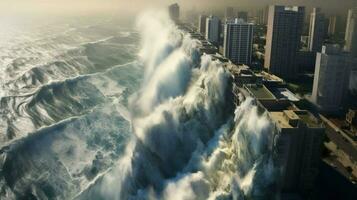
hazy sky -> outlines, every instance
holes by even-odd
[[[317,6],[321,7],[328,12],[344,12],[348,7],[357,6],[357,0],[179,0],[175,1],[171,0],[0,0],[0,12],[3,13],[75,13],[99,11],[113,11],[125,13],[131,13],[139,11],[148,7],[161,7],[177,1],[184,9],[189,9],[194,8],[197,10],[204,9],[221,8],[221,9],[227,6],[240,7],[244,9],[250,7],[261,7],[265,5],[272,4],[306,5],[307,7]]]

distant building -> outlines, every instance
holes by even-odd
[[[201,34],[205,35],[206,29],[206,22],[207,16],[203,15],[200,15],[199,18],[198,30]]]
[[[310,16],[309,36],[308,47],[309,50],[315,52],[320,52],[326,35],[326,20],[324,14],[321,13],[321,9],[319,8],[313,8],[313,11]]]
[[[256,23],[259,25],[260,25],[266,24],[266,9],[259,9],[257,15],[257,19]]]
[[[237,14],[237,18],[240,19],[242,19],[246,22],[248,22],[248,12],[243,11],[239,11]]]
[[[329,19],[328,34],[329,35],[331,36],[336,34],[336,30],[337,16],[330,16]]]
[[[227,7],[225,10],[225,20],[229,20],[234,19],[235,15],[234,17],[234,11],[233,7]]]
[[[315,69],[316,57],[316,52],[303,50],[300,50],[298,53],[297,60],[298,68],[300,73],[308,72],[312,72],[313,73]]]
[[[266,44],[265,60],[264,67],[268,69],[272,73],[277,75],[285,79],[293,79],[297,78],[297,72],[298,72],[296,60],[298,51],[300,47],[300,38],[302,33],[304,17],[304,7],[292,6],[294,7],[282,6],[270,6],[269,11]]]
[[[322,122],[307,111],[297,110],[283,110],[285,111],[273,112],[269,112],[269,114],[279,131],[278,137],[276,140],[276,149],[278,162],[281,167],[281,172],[280,181],[283,192],[288,192],[292,193],[296,192],[303,193],[310,191],[314,188],[315,178],[317,177],[320,160],[321,151],[325,132],[325,128]]]
[[[349,88],[350,73],[353,68],[357,66],[357,59],[351,57],[347,54],[342,52],[340,47],[337,45],[327,45],[322,47],[322,53],[317,53],[314,79],[312,95],[311,100],[318,106],[320,110],[328,112],[334,112],[339,110],[343,108]]]
[[[252,55],[253,35],[253,24],[245,22],[241,19],[237,19],[233,22],[226,22],[224,30],[224,48],[223,52],[225,57],[229,58],[233,63],[238,64],[250,64]]]
[[[350,52],[352,56],[357,57],[357,7],[353,9],[350,9],[348,13],[348,14],[346,30],[345,37],[345,42],[346,42],[344,50]]]
[[[180,8],[178,4],[176,3],[169,6],[169,15],[172,20],[177,21],[179,20],[180,14]]]
[[[206,30],[205,37],[208,41],[217,46],[219,45],[220,39],[221,26],[221,22],[219,18],[215,16],[211,16],[206,19]]]

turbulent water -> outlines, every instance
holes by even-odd
[[[275,198],[277,168],[273,160],[273,148],[275,129],[265,112],[257,107],[254,99],[242,97],[238,107],[233,101],[231,76],[219,62],[206,55],[201,57],[197,49],[198,42],[179,30],[162,12],[148,12],[139,17],[135,26],[123,25],[113,19],[74,21],[52,24],[27,30],[6,30],[10,33],[0,44],[0,199],[178,199],[268,199]]]

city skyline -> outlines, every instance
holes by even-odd
[[[0,7],[0,199],[13,200],[17,199],[140,200],[199,200],[211,199],[288,200],[357,199],[357,15],[357,0],[346,0],[342,7],[337,0],[190,0],[167,1],[161,0],[77,0],[2,0]]]
[[[2,0],[0,3],[0,14],[15,13],[54,13],[58,14],[75,13],[84,13],[110,11],[119,11],[123,14],[133,14],[149,8],[163,8],[169,4],[177,2],[183,9],[188,10],[195,9],[199,11],[207,10],[206,11],[222,10],[228,7],[244,9],[261,8],[270,5],[287,5],[306,6],[310,11],[314,7],[321,7],[326,13],[333,14],[346,14],[345,10],[352,7],[357,6],[357,2],[354,0],[344,0],[342,5],[339,0],[313,0],[315,1],[307,0],[221,0],[218,5],[216,0],[198,0],[194,1],[188,0],[169,0],[171,1],[163,0],[133,0],[129,1],[123,0],[108,0],[104,1],[100,0],[80,0],[76,1],[66,0],[59,1],[45,0]]]

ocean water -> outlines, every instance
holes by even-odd
[[[166,14],[159,12],[146,12],[130,23],[113,17],[86,17],[56,20],[29,26],[5,26],[1,33],[0,50],[0,199],[193,199],[271,199],[276,197],[276,178],[277,168],[274,163],[273,152],[275,129],[265,112],[258,109],[253,98],[241,99],[241,104],[236,107],[233,101],[231,76],[219,62],[206,55],[201,57],[197,49],[198,42],[179,30],[168,18]]]

